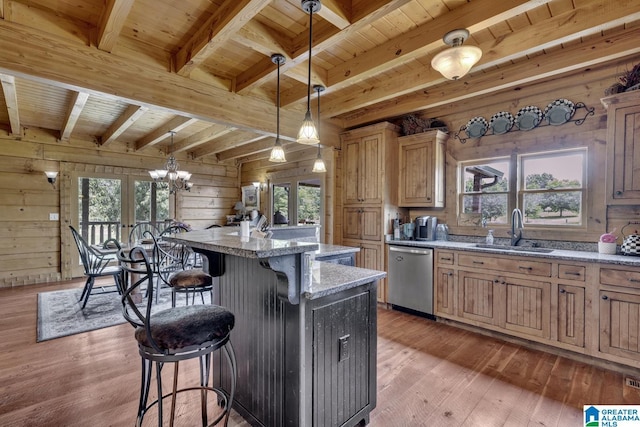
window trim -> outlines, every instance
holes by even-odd
[[[516,208],[523,209],[524,203],[524,194],[528,192],[524,188],[525,183],[524,176],[523,159],[544,156],[552,157],[565,154],[578,153],[582,155],[582,186],[578,189],[550,190],[556,192],[581,191],[582,198],[581,203],[581,224],[569,225],[537,224],[527,224],[528,229],[539,230],[560,230],[571,232],[587,230],[587,224],[589,205],[589,184],[588,180],[589,172],[589,146],[583,146],[579,147],[556,150],[549,150],[537,152],[514,153],[509,156],[484,157],[477,159],[471,159],[458,161],[457,174],[457,192],[456,223],[457,227],[466,228],[482,227],[483,223],[473,224],[466,223],[461,217],[464,213],[464,196],[472,194],[492,194],[494,193],[468,193],[464,192],[465,184],[465,168],[474,165],[505,160],[509,162],[509,187],[507,193],[507,213]],[[511,226],[511,216],[507,214],[507,223],[491,224],[492,228],[507,228]],[[500,192],[495,194],[506,194]]]

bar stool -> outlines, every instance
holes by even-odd
[[[159,427],[163,425],[163,400],[171,396],[171,414],[170,425],[173,426],[175,416],[176,396],[179,393],[199,390],[201,397],[201,417],[203,426],[214,426],[224,419],[224,425],[227,426],[236,387],[237,367],[234,351],[229,338],[235,322],[235,316],[223,307],[215,305],[190,305],[152,311],[153,301],[153,270],[143,247],[135,247],[129,251],[123,249],[118,252],[117,256],[124,273],[122,304],[124,317],[135,329],[135,335],[142,363],[142,373],[139,405],[136,425],[141,427],[144,416],[152,407],[157,406]],[[230,375],[230,392],[209,385],[210,370],[213,362],[212,353],[220,349],[225,355]],[[177,389],[179,361],[199,358],[200,372],[200,386]],[[162,370],[165,363],[174,363],[173,387],[170,393],[164,394],[162,387]],[[217,398],[218,405],[222,407],[221,413],[208,425],[207,395],[210,390]],[[147,405],[154,361],[155,367],[158,399]],[[147,287],[147,299],[141,306],[136,305],[132,297],[132,292],[137,292],[142,285]]]
[[[171,288],[172,292],[172,306],[175,307],[178,294],[184,294],[187,306],[189,303],[189,296],[192,295],[192,305],[195,301],[195,294],[199,293],[203,304],[204,302],[204,292],[212,293],[213,287],[213,278],[200,268],[196,268],[197,257],[193,250],[189,247],[180,243],[170,242],[162,240],[162,236],[158,239],[150,233],[148,236],[152,239],[154,244],[153,255],[153,265],[158,278],[157,282],[157,290],[159,294],[159,286],[163,283]]]

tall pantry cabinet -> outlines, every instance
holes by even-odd
[[[387,122],[372,125],[348,131],[341,134],[342,183],[342,245],[359,247],[361,251],[356,254],[356,266],[378,270],[387,271],[387,265],[385,245],[385,234],[392,234],[391,221],[399,213],[397,196],[398,182],[397,139],[399,127]],[[386,278],[378,283],[378,302],[386,302]]]

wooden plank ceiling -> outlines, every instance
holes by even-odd
[[[281,52],[287,60],[281,67],[281,132],[283,140],[291,146],[306,109],[309,30],[309,15],[302,10],[300,0],[0,0],[0,128],[18,139],[29,129],[39,129],[67,144],[91,141],[99,146],[124,147],[130,151],[158,150],[184,152],[194,159],[212,156],[218,161],[241,161],[266,157],[276,135],[276,68],[269,56]],[[322,0],[322,10],[313,15],[312,84],[324,84],[321,106],[323,145],[337,145],[336,131],[398,116],[589,67],[608,61],[640,58],[640,1],[634,0]],[[467,28],[472,36],[465,43],[481,47],[484,56],[470,74],[457,81],[448,81],[430,67],[431,58],[445,47],[441,36],[455,28]],[[168,131],[176,131],[174,146],[170,149]],[[313,95],[312,113],[317,104]]]

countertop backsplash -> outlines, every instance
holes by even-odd
[[[583,242],[570,242],[550,240],[536,240],[523,238],[518,244],[517,246],[546,248],[561,250],[568,250],[592,252],[598,252],[598,247],[597,243]],[[485,236],[449,235],[449,241],[469,243],[484,243]],[[494,244],[499,245],[509,245],[510,243],[509,238],[502,238],[494,237]]]

